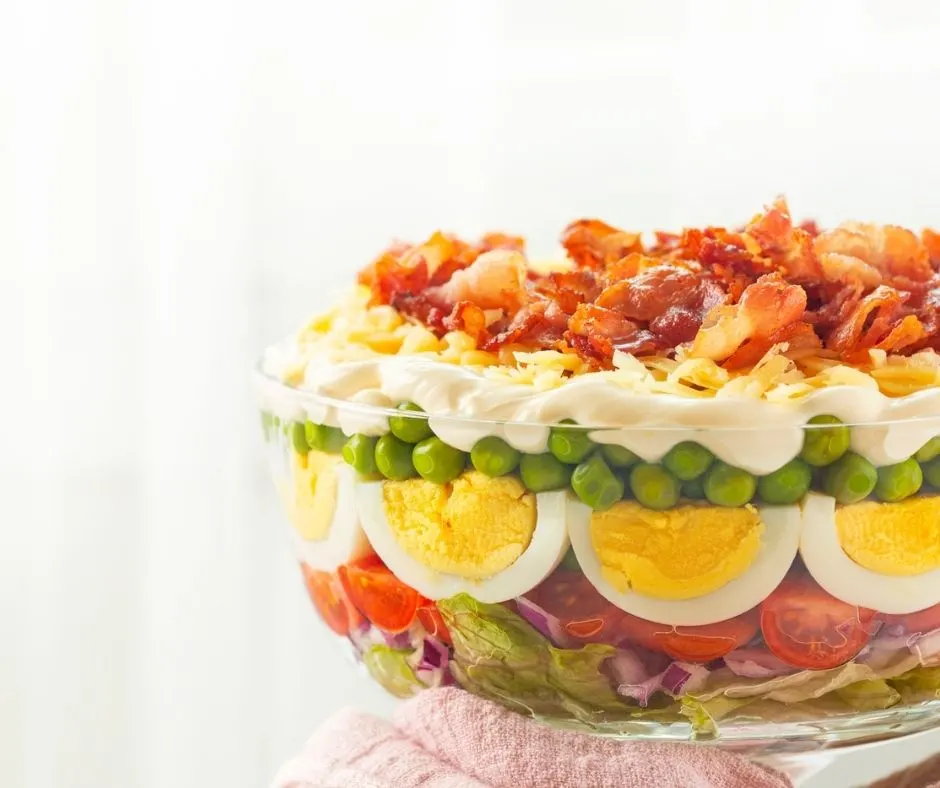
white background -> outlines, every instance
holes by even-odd
[[[439,226],[471,233],[490,228],[525,233],[536,250],[551,249],[562,225],[578,215],[599,215],[634,229],[744,220],[777,193],[786,191],[797,214],[940,225],[937,91],[940,80],[940,6],[930,2],[332,2],[208,0],[8,0],[0,9],[0,335],[5,337],[0,502],[0,784],[19,788],[261,786],[324,716],[346,702],[385,712],[391,703],[342,661],[315,625],[276,523],[278,517],[263,467],[247,372],[260,347],[297,325],[393,235],[416,239]],[[848,757],[816,784],[834,787],[864,781],[940,744],[936,738]]]

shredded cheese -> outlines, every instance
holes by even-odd
[[[637,393],[660,393],[692,398],[735,397],[761,398],[778,402],[796,400],[822,388],[844,385],[879,390],[887,396],[898,397],[940,385],[940,356],[931,349],[906,357],[871,349],[867,364],[856,367],[843,364],[826,350],[802,350],[791,352],[785,343],[773,347],[752,369],[728,371],[712,360],[686,357],[681,347],[674,358],[652,356],[639,359],[619,352],[614,355],[612,371],[592,372],[625,389]],[[336,363],[373,358],[377,355],[415,355],[442,362],[474,368],[487,377],[544,391],[558,388],[577,376],[590,372],[590,367],[576,353],[557,350],[526,351],[522,347],[507,345],[492,353],[477,348],[472,337],[464,332],[450,332],[439,338],[425,326],[408,322],[391,306],[369,306],[369,289],[359,286],[327,312],[313,319],[298,335],[290,362],[283,367],[282,376],[289,384],[301,381],[306,363],[315,356]]]

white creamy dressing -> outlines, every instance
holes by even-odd
[[[295,390],[269,379],[261,383],[265,407],[286,419],[304,418],[342,428],[346,434],[363,433],[377,436],[387,431],[387,415],[373,410],[375,406],[389,408],[401,402],[412,401],[428,412],[430,426],[443,441],[466,452],[481,438],[495,434],[523,453],[545,452],[550,426],[567,418],[595,428],[590,434],[594,442],[624,446],[649,462],[657,462],[675,444],[690,439],[710,449],[719,459],[758,475],[769,473],[797,456],[803,443],[803,425],[815,415],[832,414],[848,424],[900,422],[852,428],[852,449],[878,466],[899,462],[913,455],[929,439],[940,434],[940,389],[930,389],[900,398],[890,398],[873,389],[851,386],[832,386],[793,401],[776,402],[746,397],[691,398],[677,395],[637,393],[604,376],[583,375],[553,390],[539,391],[527,385],[485,377],[469,368],[418,357],[384,356],[371,359],[338,363],[313,358],[307,365],[303,385]],[[350,403],[339,408],[319,402],[310,393]],[[265,362],[265,373],[276,377],[278,364]]]

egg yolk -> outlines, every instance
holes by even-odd
[[[527,492],[519,480],[509,477],[491,478],[475,471],[464,474],[446,486],[419,479],[384,482],[383,493],[387,520],[396,540],[410,557],[431,569],[469,579],[481,579],[491,577],[514,563],[529,545],[536,525],[536,505],[534,496]]]
[[[285,503],[290,522],[305,541],[319,541],[328,537],[336,504],[338,481],[335,468],[343,461],[338,456],[312,450],[306,456],[291,452],[291,473],[293,485],[285,491]]]
[[[846,554],[859,565],[881,574],[899,576],[912,576],[940,568],[940,497],[915,497],[896,503],[864,502],[838,507],[835,516],[839,540]]]
[[[661,512],[647,509],[633,502],[623,501],[606,511],[593,513],[591,523],[591,540],[605,579],[621,592],[632,591],[659,599],[679,600],[697,597],[714,591],[743,574],[755,559],[760,548],[764,526],[754,507],[726,508],[688,505]]]

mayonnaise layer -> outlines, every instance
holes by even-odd
[[[638,393],[605,376],[588,374],[577,376],[558,388],[541,392],[528,385],[485,376],[473,369],[414,356],[377,356],[369,359],[336,363],[316,356],[308,361],[301,384],[294,389],[276,380],[277,364],[267,364],[261,386],[264,407],[285,419],[305,419],[340,427],[347,434],[380,435],[387,431],[387,416],[375,408],[389,408],[406,401],[416,403],[428,413],[431,428],[445,442],[467,452],[483,437],[496,435],[524,453],[545,452],[550,426],[568,418],[593,428],[591,436],[597,443],[622,445],[649,462],[657,462],[677,443],[691,439],[711,450],[719,459],[759,475],[771,472],[798,455],[803,442],[803,427],[814,415],[831,414],[852,426],[852,449],[878,466],[899,462],[911,456],[929,439],[940,434],[940,389],[929,389],[893,399],[870,387],[840,385],[824,388],[794,400],[776,401],[744,396],[689,397],[659,393]],[[350,403],[342,406],[322,401],[318,396]]]

